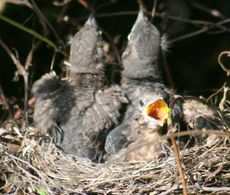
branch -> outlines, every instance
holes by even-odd
[[[6,52],[8,54],[15,65],[20,76],[21,75],[22,75],[24,80],[24,109],[25,117],[24,115],[25,120],[25,124],[27,127],[28,123],[28,74],[25,68],[24,67],[17,58],[11,51],[8,47],[3,41],[0,37],[0,44]]]
[[[171,117],[169,117],[167,123],[168,121],[168,136],[170,137],[172,144],[174,153],[176,160],[177,167],[181,180],[183,188],[183,195],[188,195],[187,185],[186,183],[184,171],[182,166],[181,159],[178,147],[176,143],[176,141],[175,137],[172,136],[173,132],[173,128],[172,121]]]
[[[27,1],[29,0],[3,0],[7,3],[9,3],[18,5],[22,5],[27,7],[31,9],[32,9],[32,5]]]

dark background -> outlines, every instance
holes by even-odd
[[[162,34],[167,34],[170,45],[168,52],[164,53],[163,61],[162,65],[166,83],[181,94],[202,95],[206,97],[213,93],[222,86],[227,79],[226,73],[220,67],[217,60],[220,53],[225,50],[229,50],[230,44],[230,0],[159,0],[156,9],[156,16],[153,21]],[[23,5],[7,3],[0,13],[30,28],[46,37],[56,43],[65,52],[69,53],[69,43],[71,36],[79,30],[86,20],[90,13],[94,11],[99,25],[104,33],[103,35],[110,47],[107,58],[116,62],[110,70],[119,69],[119,60],[116,55],[116,51],[121,55],[125,47],[127,41],[127,37],[136,18],[139,6],[137,1],[133,0],[127,0],[107,1],[103,0],[93,1],[73,0],[59,6],[55,5],[65,1],[39,0],[35,1],[35,3],[59,37],[55,36],[53,32],[48,27],[44,28],[41,24],[43,20],[37,15],[35,11]],[[13,104],[22,105],[24,95],[23,80],[21,76],[15,82],[15,66],[4,50],[0,46],[0,83],[6,97],[12,100]],[[28,53],[31,49],[32,42],[37,40],[34,37],[1,20],[0,21],[0,37],[17,56],[22,64],[23,64]],[[33,58],[32,65],[29,69],[29,88],[31,89],[32,83],[42,75],[50,70],[50,66],[54,51],[51,47],[44,43],[41,43],[35,52]],[[63,54],[58,53],[55,60],[54,68],[60,75],[64,69],[63,62],[64,58]],[[151,14],[154,1],[140,1]],[[205,32],[198,34],[192,34],[184,39],[180,39],[185,35],[196,32],[205,28],[209,28]],[[225,22],[222,29],[215,25],[220,22]],[[229,60],[225,57],[225,63],[229,65]],[[88,7],[84,6],[88,2]],[[31,92],[28,97],[32,97]],[[32,1],[27,1],[32,4]]]

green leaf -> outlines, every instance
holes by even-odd
[[[38,189],[37,192],[39,195],[47,195],[47,194],[44,188],[42,187]]]

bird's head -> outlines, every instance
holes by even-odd
[[[140,9],[138,16],[134,25],[133,26],[131,31],[128,37],[128,43],[127,47],[122,56],[123,62],[124,70],[122,74],[125,77],[136,79],[151,77],[156,79],[160,79],[161,75],[158,68],[158,58],[161,45],[161,37],[159,32],[157,28],[152,24],[144,13],[143,9]]]
[[[71,45],[70,52],[70,59],[69,57],[70,65],[70,71],[73,73],[93,73],[91,74],[97,73],[101,71],[103,71],[104,67],[103,62],[103,47],[102,49],[103,43],[100,31],[99,32],[98,27],[95,18],[91,15],[84,25],[81,30],[74,35]]]

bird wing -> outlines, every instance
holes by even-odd
[[[34,111],[34,120],[35,122],[37,127],[41,130],[46,132],[49,129],[53,126],[54,126],[56,122],[54,120],[54,114],[55,110],[52,109],[52,103],[56,93],[60,89],[61,85],[59,80],[55,73],[56,72],[51,72],[44,75],[38,80],[33,84],[33,86],[32,90],[34,95],[36,99]]]
[[[71,109],[73,106],[75,101],[75,97],[73,91],[74,90],[70,90],[71,86],[66,82],[59,80],[54,72],[50,72],[42,76],[39,80],[34,83],[33,88],[33,92],[36,99],[34,111],[34,121],[36,125],[41,131],[50,133],[54,140],[53,140],[56,145],[60,144],[63,138],[63,131],[61,127],[60,128],[60,124],[68,120],[70,113]]]
[[[102,91],[97,91],[95,95],[95,102],[85,113],[82,124],[82,127],[85,127],[85,130],[83,131],[83,135],[86,139],[88,138],[90,142],[94,143],[100,141],[105,140],[105,137],[110,129],[119,123],[121,116],[121,112],[120,112],[124,106],[128,101],[125,96],[122,92],[119,86],[112,86]]]
[[[105,146],[105,150],[108,154],[112,155],[117,153],[118,152],[127,145],[128,141],[126,137],[123,132],[125,129],[129,127],[129,125],[123,123],[111,131],[108,135],[106,139]]]

